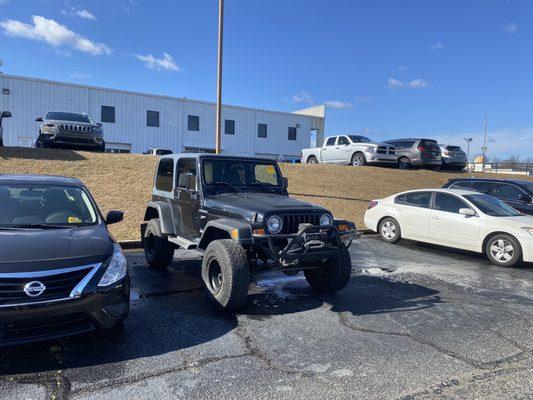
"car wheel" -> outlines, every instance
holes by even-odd
[[[307,163],[314,164],[318,164],[318,161],[316,157],[314,156],[310,156],[307,161]]]
[[[366,158],[364,154],[360,153],[356,153],[352,156],[351,165],[356,167],[363,166],[366,164]]]
[[[248,258],[245,250],[241,245],[229,239],[214,240],[208,245],[203,258],[202,265],[202,277],[206,293],[208,298],[216,308],[224,310],[230,310],[238,308],[245,302],[248,292],[250,280]]]
[[[342,289],[347,285],[350,279],[352,267],[350,255],[347,249],[343,249],[337,258],[330,259],[321,266],[316,268],[308,269],[304,269],[304,274],[306,279],[309,284],[315,291],[323,293],[333,293]]]
[[[485,249],[486,255],[493,264],[505,267],[513,267],[521,258],[521,249],[517,240],[510,235],[504,234],[500,234],[492,237],[487,241]]]
[[[170,265],[173,258],[175,247],[165,238],[161,232],[160,223],[159,219],[153,219],[148,222],[143,240],[144,254],[149,266],[155,269],[163,269]]]
[[[379,225],[379,234],[382,240],[390,243],[394,243],[401,239],[401,229],[399,223],[395,219],[391,217],[387,217],[382,220]]]
[[[398,167],[401,169],[409,169],[411,168],[411,164],[410,160],[406,157],[403,157],[398,160]]]

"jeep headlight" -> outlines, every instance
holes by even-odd
[[[371,153],[375,151],[375,147],[371,146],[366,148],[366,152],[370,152]]]
[[[320,218],[320,224],[321,226],[325,226],[332,225],[333,223],[333,218],[328,214],[323,214]]]
[[[276,215],[272,215],[274,216],[269,217],[266,224],[269,233],[273,234],[277,234],[281,232],[283,225],[282,218]]]
[[[113,255],[107,264],[106,270],[99,283],[98,284],[99,287],[103,287],[108,286],[120,280],[126,276],[127,270],[127,262],[120,247],[115,243]]]
[[[533,237],[533,227],[522,227],[522,229],[528,233]]]

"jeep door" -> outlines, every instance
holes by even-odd
[[[199,237],[199,195],[197,189],[198,185],[197,178],[197,164],[195,158],[185,158],[178,161],[176,169],[176,182],[174,194],[173,210],[179,235],[189,240],[193,240]]]

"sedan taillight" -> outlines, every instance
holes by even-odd
[[[368,203],[367,208],[368,210],[373,208],[377,206],[380,203],[376,200],[373,200]]]

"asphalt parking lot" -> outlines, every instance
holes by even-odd
[[[493,266],[480,256],[405,241],[398,245],[383,244],[374,236],[368,236],[351,245],[353,274],[349,287],[335,296],[321,296],[311,292],[302,276],[290,277],[280,274],[265,275],[251,287],[251,294],[244,308],[236,314],[220,314],[210,308],[202,293],[198,267],[200,260],[194,252],[177,252],[173,267],[167,271],[152,271],[145,266],[143,254],[137,251],[128,252],[133,286],[131,312],[124,329],[110,334],[95,333],[52,342],[0,350],[0,397],[4,399],[125,399],[138,398],[161,399],[187,398],[250,399],[284,398],[291,399],[359,398],[380,399],[524,399],[533,397],[533,266],[506,269]]]

